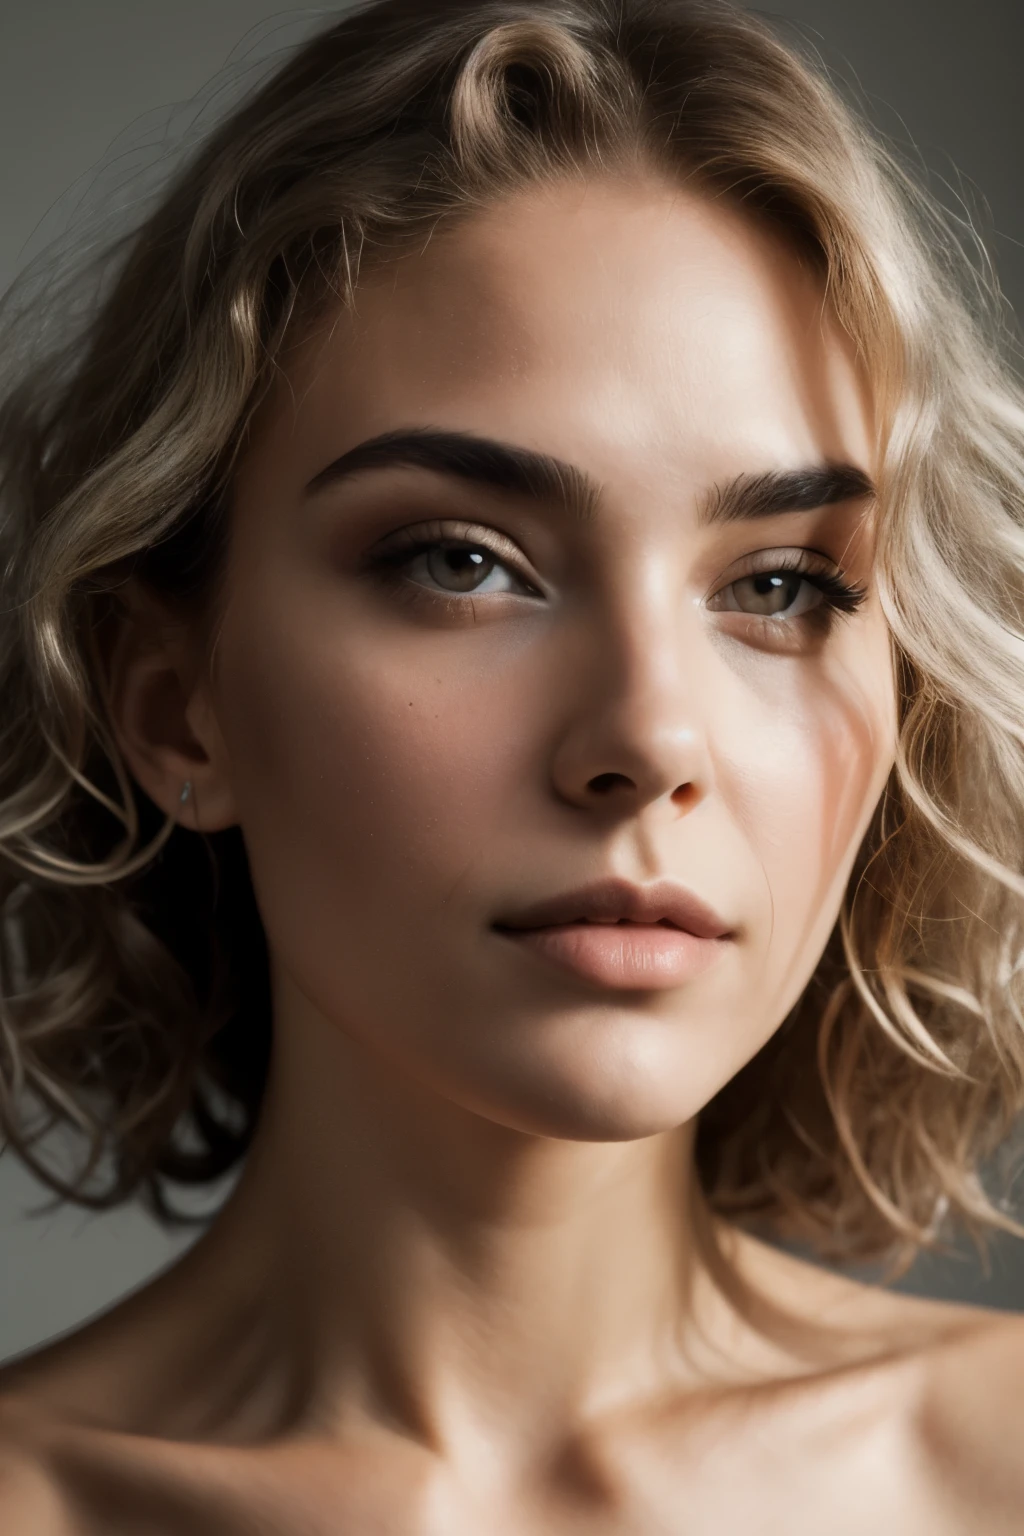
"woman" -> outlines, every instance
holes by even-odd
[[[376,0],[323,31],[212,133],[113,263],[96,311],[19,367],[0,424],[5,479],[4,1116],[8,1138],[66,1196],[97,1204],[213,1179],[248,1154],[234,1194],[183,1261],[84,1329],[7,1367],[3,1381],[4,1529],[30,1532],[999,1532],[1020,1529],[1019,1321],[844,1280],[763,1241],[790,1233],[829,1257],[910,1256],[956,1222],[1018,1229],[977,1177],[1020,1113],[1022,1094],[1021,399],[937,220],[822,80],[750,16],[690,0]],[[46,1115],[79,1126],[89,1154],[76,1178],[57,1177],[33,1139]]]

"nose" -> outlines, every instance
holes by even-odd
[[[694,809],[707,794],[712,779],[707,740],[705,690],[699,661],[700,643],[682,614],[661,612],[662,605],[648,603],[646,611],[594,617],[589,634],[578,633],[568,650],[579,658],[577,665],[567,664],[562,675],[567,708],[551,761],[552,785],[559,799],[573,806],[617,816],[632,815],[660,800],[676,816]]]

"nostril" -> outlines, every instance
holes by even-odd
[[[619,787],[634,788],[632,781],[627,776],[617,772],[606,772],[596,776],[589,781],[588,788],[599,794],[606,794]]]

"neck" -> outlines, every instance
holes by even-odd
[[[240,1185],[205,1246],[245,1279],[263,1333],[304,1403],[303,1416],[338,1429],[356,1420],[386,1422],[453,1457],[471,1454],[479,1464],[481,1439],[522,1454],[603,1412],[662,1397],[694,1372],[686,1335],[701,1290],[710,1291],[697,1254],[698,1197],[692,1171],[692,1127],[620,1143],[581,1143],[523,1134],[461,1107],[416,1084],[296,1001],[277,1022],[277,1048],[257,1138]]]

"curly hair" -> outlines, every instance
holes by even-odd
[[[370,0],[320,30],[210,130],[137,225],[103,251],[101,291],[74,324],[55,324],[52,293],[6,300],[8,380],[0,397],[0,537],[3,541],[0,664],[0,1121],[6,1142],[61,1196],[101,1207],[140,1193],[169,1220],[168,1182],[212,1181],[243,1157],[259,1113],[271,1038],[267,951],[239,827],[202,837],[163,817],[128,774],[117,746],[106,688],[106,648],[124,613],[118,589],[130,575],[215,635],[234,467],[286,346],[353,296],[361,273],[415,252],[432,233],[532,183],[655,173],[745,207],[783,232],[813,266],[872,386],[880,453],[877,570],[899,694],[898,754],[817,969],[789,1018],[699,1117],[698,1168],[710,1208],[734,1220],[766,1221],[816,1243],[823,1256],[866,1257],[932,1244],[949,1221],[1019,1231],[1007,1203],[987,1193],[981,1171],[1015,1126],[1024,1100],[1024,627],[1024,397],[1009,359],[1000,296],[989,268],[817,65],[764,21],[718,0]],[[77,1127],[83,1152],[76,1172],[58,1176],[39,1148],[54,1124]]]

